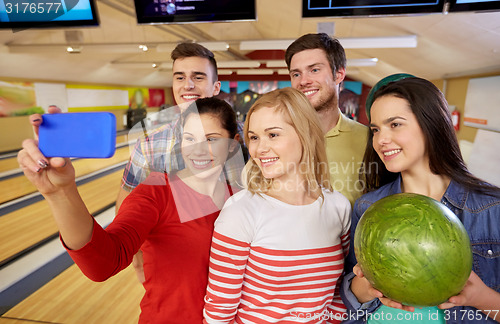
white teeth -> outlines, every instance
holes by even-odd
[[[307,96],[316,92],[316,90],[311,90],[303,92],[306,96]]]
[[[198,166],[202,166],[206,165],[212,161],[210,160],[192,160],[195,165]]]
[[[262,164],[263,163],[266,163],[278,160],[280,158],[275,157],[277,158],[275,158],[261,159]]]
[[[187,100],[192,99],[196,99],[200,96],[196,95],[184,95],[183,98],[185,99],[189,99]]]
[[[384,151],[384,156],[390,156],[395,154],[401,152],[401,149],[396,149],[391,151],[385,152]]]

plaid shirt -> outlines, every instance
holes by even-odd
[[[184,168],[184,162],[180,153],[180,145],[182,137],[181,123],[180,118],[170,123],[163,125],[146,136],[138,139],[133,152],[124,172],[121,185],[123,189],[129,192],[146,179],[151,172],[164,172],[169,173],[173,170],[180,170]],[[241,172],[245,163],[243,155],[240,151],[227,161],[225,165],[226,176],[232,186],[237,187],[241,187]],[[238,132],[242,137],[243,129],[242,122],[238,122]]]

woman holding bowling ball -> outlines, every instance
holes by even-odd
[[[371,90],[366,103],[367,115],[370,122],[370,133],[364,157],[365,170],[360,176],[366,183],[366,193],[355,202],[351,227],[351,238],[354,238],[356,227],[362,215],[371,204],[387,196],[403,192],[421,194],[441,202],[456,214],[469,234],[473,255],[473,270],[462,292],[440,305],[421,309],[407,306],[383,296],[381,292],[372,287],[356,263],[352,239],[345,269],[346,273],[341,292],[342,299],[350,311],[358,315],[353,322],[385,323],[486,323],[500,321],[500,189],[473,176],[468,170],[462,158],[446,100],[438,88],[429,81],[406,74],[396,74],[382,79]],[[422,314],[419,316],[409,317],[405,310]],[[401,320],[409,318],[414,321]]]
[[[145,294],[141,302],[140,323],[201,323],[204,300],[208,278],[209,253],[214,224],[224,203],[234,192],[224,179],[224,166],[227,160],[240,152],[235,114],[231,106],[222,100],[214,98],[202,98],[192,103],[182,115],[182,136],[179,150],[186,168],[167,174],[154,172],[125,199],[112,223],[104,230],[92,217],[79,194],[75,180],[75,171],[69,159],[44,157],[39,150],[35,140],[25,140],[18,156],[19,163],[28,179],[34,184],[49,204],[60,232],[61,240],[71,257],[86,276],[95,281],[103,281],[116,274],[131,264],[133,257],[140,247],[144,254]]]

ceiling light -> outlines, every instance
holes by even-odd
[[[81,53],[82,48],[78,46],[68,46],[67,49],[66,49],[68,53]]]
[[[259,61],[247,60],[242,60],[240,61],[219,61],[217,64],[218,68],[256,68],[260,67],[261,63]]]
[[[377,64],[378,60],[378,58],[364,58],[362,59],[347,59],[347,65],[348,67],[359,66],[374,66]]]
[[[413,48],[417,46],[417,35],[408,35],[406,36],[380,37],[346,38],[340,38],[338,39],[345,49],[370,48]],[[281,40],[266,40],[244,41],[240,41],[240,50],[286,50],[290,44],[295,40],[293,39],[283,39]]]
[[[148,50],[148,47],[146,45],[128,44],[84,44],[85,48],[85,52],[100,53],[138,53],[143,52]]]
[[[68,45],[58,44],[29,44],[31,45],[18,44],[8,45],[9,51],[11,53],[34,53],[32,52],[41,53],[60,52],[61,48],[62,47],[66,49],[69,53],[72,49],[75,53],[78,49],[82,50],[85,46],[85,53],[139,53],[144,51],[136,44],[92,44],[87,44]]]
[[[236,71],[238,75],[271,75],[275,72],[273,70],[267,69],[238,69]]]
[[[417,35],[410,35],[408,36],[380,37],[362,38],[343,38],[339,40],[343,47],[347,49],[372,48],[413,48],[417,47]]]

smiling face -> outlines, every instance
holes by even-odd
[[[210,114],[205,114],[199,115],[192,113],[188,115],[184,124],[181,147],[182,156],[188,171],[193,175],[199,178],[206,178],[212,176],[219,176],[226,161],[231,140],[229,138],[230,134],[227,130],[223,128],[219,120]]]
[[[214,81],[215,78],[213,68],[207,58],[197,57],[195,56],[176,59],[173,64],[173,82],[172,87],[175,101],[179,105],[187,102],[191,102],[199,98],[211,97],[220,93],[220,81]]]
[[[294,54],[290,62],[290,74],[292,87],[304,93],[307,97],[317,112],[326,109],[338,108],[338,93],[339,83],[345,78],[345,69],[337,70],[335,79],[325,52],[321,49],[308,49]]]
[[[414,113],[413,113],[407,100],[390,95],[386,95],[376,99],[371,108],[371,121],[370,126],[373,136],[373,147],[376,152],[385,165],[388,171],[396,173],[399,172],[414,172],[423,169],[429,169],[429,161],[425,145],[425,137]]]
[[[284,184],[290,179],[292,184],[297,183],[297,181],[303,178],[299,171],[299,166],[302,156],[302,148],[299,136],[294,128],[285,118],[284,114],[273,107],[262,107],[251,114],[249,118],[248,133],[248,147],[251,157],[260,169],[264,177],[268,179],[273,179],[273,183],[280,182]]]

